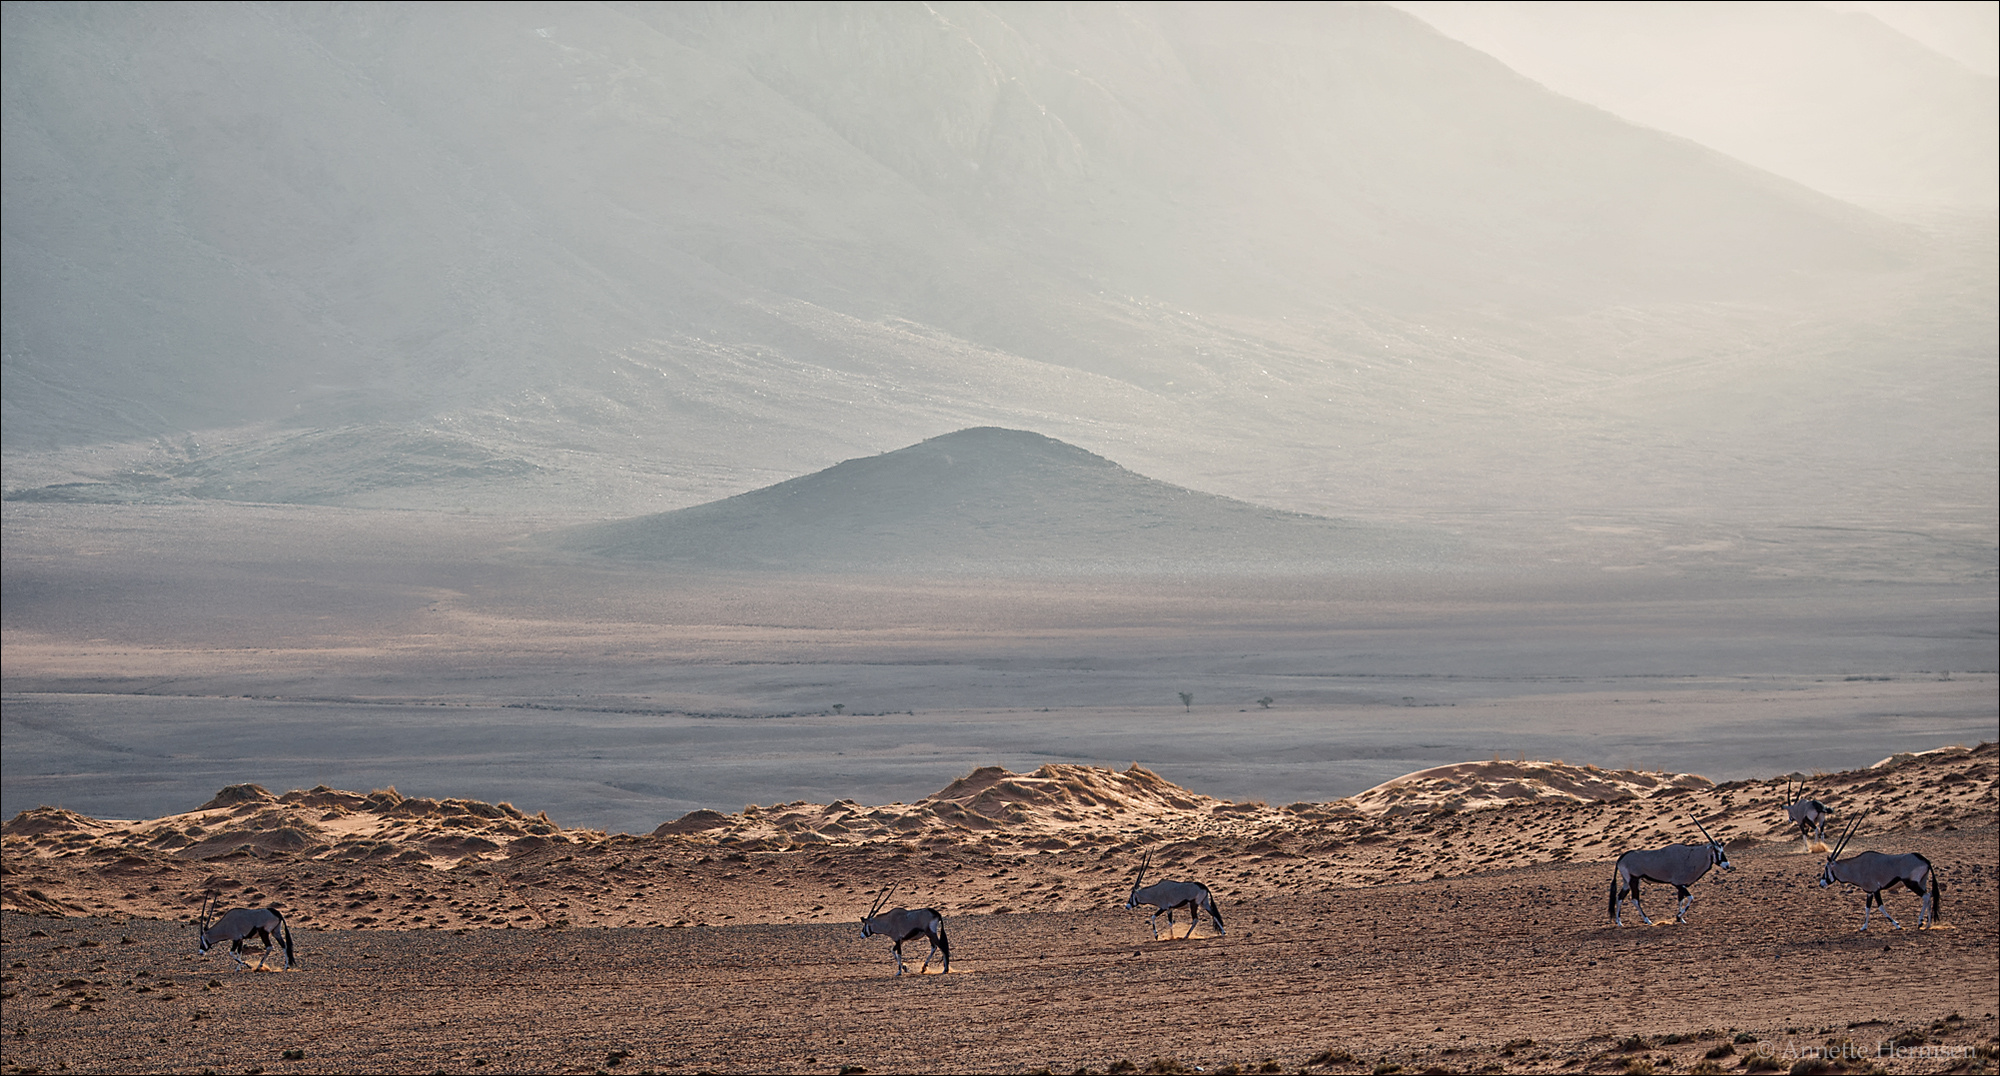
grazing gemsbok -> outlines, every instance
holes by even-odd
[[[930,908],[911,910],[900,906],[885,912],[881,910],[897,886],[891,885],[874,903],[861,921],[861,937],[866,938],[876,935],[892,937],[898,977],[904,973],[905,968],[901,949],[904,942],[920,936],[927,937],[932,944],[920,969],[920,974],[924,974],[933,955],[942,953],[944,974],[949,972],[950,955],[949,944],[941,914]]]
[[[1654,850],[1638,850],[1626,852],[1617,859],[1610,895],[1609,913],[1615,925],[1622,926],[1622,901],[1628,895],[1646,924],[1652,924],[1640,900],[1641,881],[1675,885],[1680,902],[1676,914],[1676,922],[1683,922],[1692,899],[1689,887],[1716,865],[1733,872],[1722,843],[1713,839],[1699,823],[1694,822],[1708,843],[1704,845],[1677,844]]]
[[[1933,866],[1924,856],[1914,853],[1892,855],[1874,851],[1864,851],[1844,861],[1837,859],[1863,818],[1856,818],[1829,853],[1820,880],[1822,889],[1838,882],[1854,885],[1865,893],[1863,933],[1868,929],[1873,909],[1879,907],[1897,930],[1901,925],[1888,913],[1883,897],[1884,891],[1902,885],[1918,895],[1918,930],[1937,923],[1941,917],[1943,882]]]
[[[212,897],[204,902],[198,925],[198,951],[205,955],[213,945],[229,942],[231,957],[239,968],[249,967],[241,956],[246,941],[253,937],[260,939],[265,947],[255,970],[261,970],[274,947],[281,946],[285,954],[287,969],[294,965],[294,948],[288,926],[282,914],[275,908],[240,908],[229,911],[214,920],[210,919],[213,901]]]
[[[1821,839],[1824,827],[1832,812],[1827,805],[1815,799],[1803,798],[1807,787],[1802,779],[1795,791],[1788,777],[1784,805],[1790,821],[1799,828],[1807,851],[1813,851],[1813,842]],[[1820,850],[1825,850],[1823,844]]]
[[[1169,937],[1172,929],[1174,909],[1186,907],[1190,916],[1190,925],[1186,937],[1191,937],[1203,909],[1207,912],[1218,934],[1226,934],[1224,923],[1209,889],[1202,883],[1170,880],[1161,881],[1149,886],[1142,885],[1145,871],[1150,864],[1150,853],[1146,854],[1125,907],[1129,910],[1145,904],[1155,909],[1149,918],[1155,940],[1159,937],[1156,920],[1163,911],[1169,919]]]

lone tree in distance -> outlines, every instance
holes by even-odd
[[[1194,696],[1191,692],[1182,691],[1177,694],[1187,710],[1191,713],[1191,704]]]

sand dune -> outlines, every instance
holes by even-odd
[[[941,858],[955,867],[912,882],[908,897],[973,910],[1030,903],[1039,908],[1098,908],[1118,891],[1143,850],[1165,871],[1204,871],[1219,894],[1231,898],[1456,876],[1541,863],[1607,860],[1626,849],[1692,839],[1691,816],[1736,850],[1795,839],[1780,805],[1785,776],[1715,785],[1696,775],[1613,770],[1563,763],[1495,760],[1429,768],[1334,802],[1283,805],[1229,802],[1184,789],[1145,769],[1049,764],[1028,773],[981,767],[915,803],[778,803],[729,814],[702,810],[662,824],[648,837],[566,827],[508,804],[315,789],[275,795],[255,785],[231,786],[194,811],[142,821],[98,820],[52,806],[22,812],[4,825],[6,907],[26,912],[180,917],[211,890],[243,887],[242,897],[278,902],[311,927],[489,927],[550,923],[605,926],[846,920],[866,889],[844,879],[892,878],[915,862]],[[1871,833],[1991,823],[1996,801],[1993,743],[1892,757],[1869,769],[1812,776],[1813,793],[1846,818],[1865,808],[1871,817],[1855,848],[1867,847]],[[633,885],[579,884],[574,875],[613,872]],[[376,893],[388,880],[427,899],[398,900]],[[134,874],[171,881],[136,892]]]

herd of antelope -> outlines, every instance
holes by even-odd
[[[1863,932],[1867,931],[1874,908],[1880,907],[1896,930],[1902,927],[1888,912],[1882,894],[1900,885],[1918,895],[1918,929],[1939,921],[1944,884],[1931,863],[1918,853],[1892,855],[1868,850],[1842,861],[1839,857],[1867,813],[1855,818],[1832,847],[1818,846],[1828,854],[1818,883],[1822,889],[1839,882],[1855,886],[1865,894]],[[1675,886],[1680,900],[1675,919],[1683,923],[1692,899],[1689,888],[1714,866],[1733,871],[1723,845],[1691,818],[1701,832],[1704,845],[1677,844],[1658,849],[1628,851],[1617,859],[1610,891],[1609,915],[1615,925],[1622,925],[1622,901],[1629,896],[1644,922],[1651,925],[1638,898],[1641,881]],[[1798,827],[1808,852],[1812,851],[1833,811],[1826,804],[1804,797],[1804,782],[1794,789],[1788,779],[1784,804],[1789,820]]]
[[[1855,817],[1832,847],[1817,846],[1827,853],[1819,883],[1823,889],[1837,882],[1855,886],[1865,895],[1863,933],[1878,907],[1896,930],[1902,928],[1885,906],[1882,894],[1901,885],[1918,895],[1918,929],[1939,921],[1944,884],[1931,863],[1920,854],[1865,851],[1844,860],[1839,857],[1865,816]],[[1722,842],[1715,840],[1697,820],[1689,819],[1702,835],[1704,844],[1676,844],[1657,849],[1627,851],[1616,860],[1610,892],[1609,918],[1622,927],[1622,903],[1629,898],[1645,923],[1652,924],[1639,901],[1642,882],[1675,886],[1679,901],[1674,920],[1684,923],[1692,900],[1690,887],[1714,867],[1733,871]],[[283,916],[276,908],[237,908],[212,919],[211,905],[205,901],[198,925],[198,952],[226,942],[238,969],[252,967],[242,958],[246,940],[260,939],[264,952],[253,970],[261,970],[275,947],[283,949],[287,969],[294,965],[293,939]],[[932,958],[942,956],[942,973],[949,973],[951,953],[942,913],[932,908],[910,909],[900,906],[883,910],[897,887],[892,884],[877,897],[861,920],[861,937],[889,936],[898,976],[904,974],[903,943],[922,937],[931,944],[918,974],[926,974]],[[1222,914],[1209,888],[1198,882],[1167,879],[1145,885],[1150,853],[1141,862],[1124,909],[1152,908],[1148,922],[1155,940],[1161,937],[1157,920],[1163,912],[1172,938],[1175,911],[1185,909],[1190,920],[1184,938],[1191,937],[1204,912],[1218,936],[1226,933]],[[1805,798],[1803,782],[1795,790],[1788,781],[1783,806],[1811,852],[1833,811],[1821,801]]]

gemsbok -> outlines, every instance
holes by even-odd
[[[1184,939],[1191,936],[1200,919],[1200,912],[1205,910],[1218,934],[1226,934],[1223,919],[1209,889],[1201,883],[1171,880],[1157,882],[1150,886],[1142,885],[1145,871],[1151,863],[1148,852],[1133,884],[1125,909],[1129,910],[1144,905],[1155,908],[1149,919],[1154,938],[1158,940],[1157,918],[1163,911],[1168,917],[1170,938],[1173,925],[1174,909],[1187,908],[1190,916],[1190,925]]]
[[[1821,839],[1825,825],[1832,813],[1831,808],[1819,800],[1803,798],[1807,787],[1802,779],[1795,791],[1792,787],[1791,780],[1787,779],[1784,807],[1790,820],[1799,830],[1805,843],[1805,852],[1814,851],[1813,842]],[[1825,851],[1824,844],[1818,850]]]
[[[1883,897],[1884,891],[1902,885],[1919,896],[1917,929],[1936,924],[1940,920],[1943,882],[1933,866],[1924,856],[1915,853],[1889,854],[1866,850],[1842,862],[1838,858],[1866,814],[1853,821],[1828,855],[1819,884],[1823,889],[1837,882],[1854,885],[1865,894],[1863,932],[1868,930],[1874,908],[1879,907],[1895,929],[1902,927],[1888,912]]]
[[[861,937],[866,938],[876,935],[883,935],[892,938],[898,978],[904,973],[905,967],[902,952],[903,942],[922,936],[929,939],[932,947],[919,971],[924,974],[932,957],[941,953],[943,957],[943,973],[949,973],[950,955],[949,943],[941,914],[930,908],[911,910],[899,906],[883,913],[882,908],[897,887],[892,884],[874,903],[861,921]]]
[[[240,908],[229,911],[211,921],[213,898],[204,901],[198,925],[198,952],[206,954],[212,946],[228,942],[230,955],[239,969],[250,967],[242,958],[245,942],[253,937],[261,939],[264,949],[255,970],[261,970],[275,946],[282,946],[288,969],[294,966],[293,941],[283,915],[275,908]]]
[[[1685,916],[1692,899],[1689,887],[1701,878],[1714,866],[1733,871],[1722,843],[1713,839],[1699,823],[1694,822],[1706,840],[1706,845],[1677,844],[1654,850],[1627,851],[1617,860],[1611,885],[1609,914],[1615,925],[1622,926],[1622,902],[1628,895],[1646,924],[1654,922],[1645,914],[1640,898],[1641,881],[1675,885],[1680,902],[1676,914],[1676,922],[1686,922]]]

